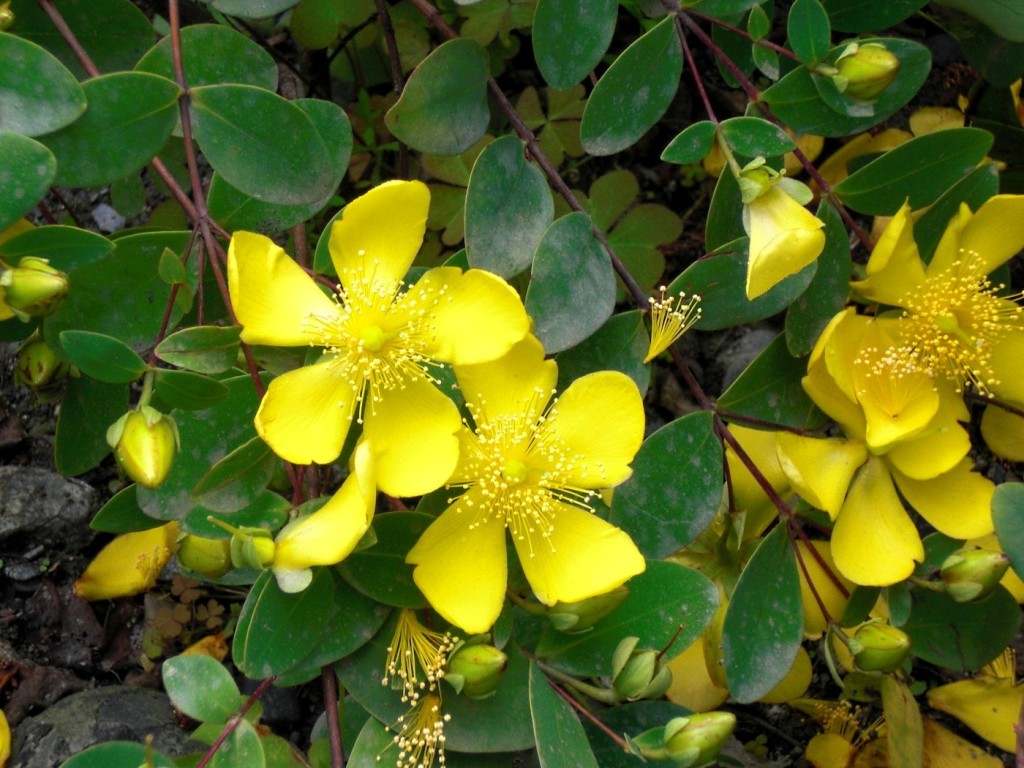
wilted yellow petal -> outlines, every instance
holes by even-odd
[[[849,741],[839,734],[833,733],[823,733],[815,736],[809,741],[805,753],[805,758],[816,768],[849,768],[856,753],[856,749]]]
[[[1024,685],[1014,685],[1012,680],[996,679],[986,676],[979,676],[936,687],[928,691],[927,696],[929,705],[958,719],[980,736],[1005,751],[1012,752],[1016,749],[1016,736],[1013,725],[1018,721],[1024,696]]]
[[[164,525],[144,531],[120,534],[104,547],[86,568],[82,575],[74,584],[74,591],[81,598],[90,601],[128,596],[143,592],[153,587],[160,573],[172,555],[179,529],[178,523],[173,521]]]
[[[923,768],[1003,768],[1004,764],[998,757],[988,754],[977,746],[958,736],[931,718],[925,717],[923,721],[924,739],[924,757]]]

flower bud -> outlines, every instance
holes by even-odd
[[[664,729],[665,748],[670,760],[676,765],[686,768],[695,768],[711,764],[734,730],[736,723],[736,715],[726,712],[713,711],[671,719]]]
[[[26,342],[19,350],[15,375],[16,381],[37,393],[58,382],[64,378],[70,370],[70,364],[59,359],[45,342],[36,337]]]
[[[629,589],[624,585],[605,593],[583,600],[569,603],[559,602],[547,609],[548,616],[553,626],[559,631],[575,633],[588,631],[601,619],[616,609],[629,595]]]
[[[673,681],[671,671],[661,663],[659,653],[652,649],[635,650],[640,638],[634,637],[627,637],[620,642],[613,655],[613,677],[612,686],[617,693],[627,699],[656,698],[664,694]]]
[[[171,470],[178,445],[178,434],[176,425],[172,418],[149,406],[142,406],[139,410],[131,411],[123,416],[107,430],[107,442],[113,448],[115,457],[122,470],[130,479],[147,488],[155,488],[163,482]]]
[[[10,4],[10,0],[9,1],[0,4],[0,31],[7,31],[12,27],[15,21],[15,13],[9,8]]]
[[[765,158],[759,156],[744,167],[737,178],[741,194],[741,200],[743,204],[748,205],[766,193],[777,184],[782,175],[779,171],[767,165]]]
[[[220,578],[232,568],[230,545],[230,541],[226,539],[211,539],[189,534],[180,541],[177,556],[180,564],[194,573],[210,578]]]
[[[270,567],[274,561],[275,545],[270,532],[265,529],[249,527],[239,527],[233,535],[230,541],[230,556],[232,564],[238,568],[246,568],[265,569]]]
[[[455,651],[449,659],[446,667],[445,678],[457,691],[476,701],[487,698],[495,693],[507,667],[508,657],[500,649],[488,644],[464,644]]]
[[[956,550],[940,566],[940,575],[948,594],[955,602],[962,603],[980,599],[991,593],[1010,566],[1009,558],[1002,552],[973,547]]]
[[[861,671],[890,673],[898,669],[909,654],[911,645],[910,640],[906,633],[888,624],[878,621],[874,621],[861,625],[853,636],[850,649],[853,655],[856,668]]]
[[[0,285],[3,289],[3,300],[11,311],[22,320],[26,321],[31,317],[42,317],[53,313],[58,309],[67,295],[69,288],[69,282],[66,274],[50,266],[46,259],[35,257],[23,257],[17,267],[6,269],[0,276]]]
[[[833,76],[833,81],[839,90],[854,98],[867,101],[874,99],[886,89],[897,77],[900,66],[900,60],[881,44],[876,43],[858,44],[854,43],[849,45],[836,61],[837,74]]]

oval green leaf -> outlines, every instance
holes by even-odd
[[[999,192],[1000,178],[998,167],[995,163],[984,163],[955,184],[936,201],[928,209],[914,224],[914,238],[917,243],[921,258],[925,263],[929,263],[950,221],[958,211],[962,203],[966,203],[973,211],[977,211],[982,204]]]
[[[530,266],[536,250],[553,219],[554,206],[550,190],[541,171],[526,159],[523,143],[514,136],[505,136],[491,143],[482,151],[473,168],[466,195],[466,225],[465,240],[467,257],[470,267],[484,269],[506,278],[517,274]]]
[[[295,6],[299,0],[211,0],[211,6],[222,13],[232,16],[249,19],[264,19],[283,12]]]
[[[1010,560],[1013,570],[1019,573],[1024,572],[1024,484],[1017,482],[1008,482],[997,486],[993,495],[991,506],[995,531],[1001,547]]]
[[[769,157],[783,154],[795,148],[797,144],[784,130],[762,118],[754,117],[736,117],[727,119],[720,124],[720,129],[725,140],[734,151],[742,155],[752,158],[759,156]]]
[[[857,33],[879,31],[895,25],[910,16],[926,4],[928,0],[891,0],[881,3],[876,0],[822,0],[833,27],[844,32]]]
[[[529,667],[529,700],[538,760],[541,768],[558,768],[569,765],[579,768],[598,768],[598,764],[590,747],[587,736],[578,717],[569,703],[553,690],[535,662],[531,661]]]
[[[741,574],[728,607],[723,628],[723,655],[730,693],[741,703],[750,703],[764,696],[789,672],[803,637],[803,614],[796,560],[784,526],[779,524],[762,541]]]
[[[427,606],[427,602],[412,579],[412,567],[405,562],[406,556],[426,528],[434,521],[435,517],[419,512],[394,512],[375,516],[372,526],[378,540],[374,546],[353,553],[340,564],[339,570],[347,582],[363,594],[381,603],[401,608],[422,608]]]
[[[272,56],[252,40],[226,25],[198,24],[182,28],[181,35],[183,63],[189,87],[230,83],[255,86],[272,91],[276,91],[278,80],[277,68]],[[140,59],[133,69],[162,76],[171,80],[175,79],[170,36],[166,36]]]
[[[230,369],[237,359],[239,348],[240,327],[196,326],[179,331],[167,337],[156,347],[155,352],[158,358],[168,363],[200,373],[211,374],[221,373]]]
[[[871,215],[893,215],[905,201],[915,210],[929,205],[958,180],[975,169],[992,146],[993,136],[986,131],[974,128],[956,128],[919,136],[887,152],[850,175],[832,188],[846,205],[859,212]]]
[[[796,0],[790,9],[787,21],[787,33],[789,45],[804,65],[814,65],[827,57],[830,46],[830,26],[828,14],[818,0]]]
[[[201,722],[224,723],[240,709],[240,689],[224,665],[209,656],[199,654],[178,655],[165,661],[161,668],[163,684],[174,706],[186,715]]]
[[[111,383],[132,383],[148,370],[149,366],[129,347],[118,339],[99,333],[84,331],[67,330],[60,333],[61,344],[70,361],[84,373],[100,381]]]
[[[44,198],[57,173],[57,160],[46,146],[26,136],[0,129],[0,154],[3,158],[4,168],[0,176],[0,232],[29,212]]]
[[[177,100],[181,91],[173,81],[152,74],[135,72],[118,72],[91,79],[82,85],[89,105],[83,115],[71,125],[40,138],[57,158],[58,168],[55,184],[73,187],[99,186],[115,181],[142,167],[160,151],[172,131],[177,114]]]
[[[133,484],[123,489],[113,496],[96,514],[90,522],[90,528],[97,531],[113,533],[122,533],[149,530],[164,524],[164,521],[155,520],[145,515],[138,504],[136,492],[137,486]]]
[[[723,455],[721,445],[714,432],[712,413],[700,411],[668,423],[645,440],[632,464],[633,475],[615,489],[609,520],[629,534],[645,556],[652,559],[664,558],[687,545],[703,532],[714,517],[721,499],[724,480],[722,466]]]
[[[610,155],[631,146],[660,119],[673,99],[678,88],[683,66],[682,52],[676,33],[674,17],[670,15],[629,46],[601,77],[590,96],[581,121],[580,136],[584,150],[593,155]]]
[[[222,383],[201,374],[185,371],[160,369],[156,371],[154,393],[161,403],[172,409],[199,410],[210,407],[227,396],[227,389]]]
[[[9,263],[18,261],[22,256],[35,256],[46,259],[55,268],[68,272],[90,263],[112,252],[115,247],[111,241],[101,235],[72,226],[53,225],[37,227],[22,233],[0,244],[0,256]]]
[[[473,146],[485,133],[490,117],[487,101],[487,84],[489,69],[487,54],[479,44],[471,40],[458,38],[444,43],[419,63],[410,76],[398,101],[386,114],[385,123],[396,138],[416,150],[437,155],[457,155]]]
[[[609,256],[594,234],[593,223],[585,213],[573,212],[557,220],[546,230],[534,256],[531,280],[526,296],[525,307],[534,322],[533,331],[549,355],[573,346],[590,336],[608,320],[614,310],[616,286],[614,273]]]
[[[641,392],[646,392],[650,381],[650,366],[644,363],[650,341],[644,323],[643,314],[638,310],[614,314],[601,328],[582,343],[557,355],[556,359],[559,369],[558,390],[562,391],[574,380],[585,374],[601,370],[618,370],[631,377]]]
[[[106,430],[127,411],[129,390],[127,384],[109,384],[85,376],[70,379],[59,411],[56,428],[54,456],[57,471],[66,476],[76,476],[93,468],[109,454],[110,448],[106,441]]]
[[[58,59],[41,47],[29,41],[13,35],[0,33],[0,58],[5,64],[0,70],[0,130],[31,136],[46,134],[64,127],[75,121],[86,110],[86,96],[75,77]]]
[[[62,764],[60,768],[136,768],[141,765],[153,766],[151,768],[176,768],[177,764],[167,757],[153,750],[152,746],[136,742],[111,741],[94,745],[75,755]]]
[[[330,155],[318,131],[306,113],[294,104],[267,90],[249,85],[223,84],[190,88],[193,124],[196,140],[210,164],[226,181],[248,196],[265,202],[294,205],[312,203],[332,194],[335,174]]]
[[[200,505],[215,512],[230,513],[247,507],[263,492],[278,466],[278,460],[268,445],[260,437],[255,437],[234,450],[218,462],[201,478],[192,491],[193,496]]]
[[[534,16],[532,36],[534,56],[539,70],[546,82],[555,88],[566,89],[580,82],[597,66],[607,50],[615,30],[619,4],[614,0],[538,0]]]
[[[677,135],[669,144],[661,154],[661,159],[666,162],[683,165],[693,164],[700,161],[710,153],[715,143],[716,127],[714,123],[706,119],[692,124]]]
[[[253,725],[247,720],[243,719],[238,722],[237,726],[219,746],[213,758],[209,763],[209,768],[265,768],[266,760],[263,745],[260,738]]]

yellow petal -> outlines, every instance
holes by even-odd
[[[807,375],[800,381],[803,389],[817,406],[840,425],[848,436],[858,438],[863,437],[867,428],[863,411],[855,401],[843,391],[829,371],[825,358],[821,356],[818,360],[809,362]]]
[[[982,749],[951,732],[931,718],[923,717],[924,741],[924,768],[1003,768],[1004,764],[998,757],[988,754]]]
[[[800,540],[795,543],[799,566],[798,570],[804,617],[804,635],[809,638],[819,638],[829,626],[818,600],[823,604],[831,619],[837,621],[841,618],[854,586],[836,570],[831,550],[831,543],[824,541],[815,540],[808,542],[817,551],[817,558],[809,550],[807,542]]]
[[[438,302],[431,314],[430,326],[435,335],[428,345],[426,353],[435,359],[457,365],[471,365],[497,359],[528,334],[530,323],[519,295],[500,277],[481,270],[470,270],[464,273],[452,266],[429,270],[402,298],[402,305],[412,302],[416,305]]]
[[[402,388],[382,391],[380,402],[366,406],[363,437],[370,442],[375,454],[378,487],[391,496],[409,496],[422,495],[438,488],[448,480],[456,466],[459,449],[457,434],[461,426],[461,419],[455,404],[426,379],[407,380]]]
[[[1013,752],[1016,748],[1016,737],[1013,725],[1018,721],[1024,696],[1024,685],[1013,685],[1011,680],[1000,680],[982,676],[936,687],[928,691],[927,696],[929,705],[958,719],[980,736],[1003,750]]]
[[[523,570],[536,597],[547,606],[560,602],[574,602],[603,594],[621,585],[631,577],[643,572],[646,566],[645,560],[629,536],[624,532],[588,511],[566,504],[558,504],[553,514],[551,535],[547,536],[513,537]]]
[[[326,317],[339,316],[339,308],[287,254],[267,237],[249,232],[235,232],[228,249],[228,276],[229,290],[236,317],[243,327],[240,338],[246,343],[279,346],[304,346],[316,342],[319,337],[307,331],[306,320],[310,314]]]
[[[835,733],[823,733],[815,736],[808,742],[805,752],[805,758],[816,768],[849,768],[856,753],[854,746],[846,739]]]
[[[1018,225],[1024,216],[1024,195],[1001,194],[988,199],[970,219],[964,227],[960,237],[960,246],[966,254],[976,254],[981,260],[981,274],[988,274],[1005,263],[1024,248],[1024,229]]]
[[[6,717],[3,711],[0,709],[0,767],[5,766],[11,754],[11,731]]]
[[[329,248],[334,265],[343,287],[350,288],[359,284],[393,284],[404,278],[422,244],[430,200],[429,190],[423,183],[416,181],[390,181],[373,188],[347,205],[333,227],[329,239]]]
[[[894,444],[909,439],[925,430],[940,407],[940,398],[932,380],[925,372],[915,370],[898,373],[890,371],[882,371],[877,375],[866,378],[864,386],[858,392],[866,423],[865,440],[874,452],[882,452]]]
[[[886,586],[903,580],[912,573],[916,562],[923,560],[924,552],[920,537],[896,493],[890,474],[881,459],[870,458],[854,479],[833,531],[832,540],[832,552],[836,566],[843,575],[855,584],[866,586]]]
[[[1013,331],[1008,333],[992,348],[991,366],[1000,382],[991,387],[995,396],[1001,399],[1020,403],[1024,402],[1024,331]]]
[[[475,365],[454,367],[461,391],[474,413],[474,417],[480,416],[485,421],[495,421],[502,416],[523,417],[532,422],[540,416],[549,401],[557,380],[557,364],[552,360],[545,360],[543,347],[534,336],[528,335],[505,355],[491,362]]]
[[[874,248],[866,266],[866,279],[859,281],[851,282],[851,288],[869,300],[899,306],[906,293],[925,280],[925,270],[913,237],[912,213],[908,204],[904,203],[885,229]]]
[[[966,432],[956,421],[940,411],[924,433],[913,439],[903,441],[893,446],[885,455],[894,467],[904,474],[914,479],[922,480],[934,477],[950,470],[957,465],[970,450],[970,439]]]
[[[719,687],[709,675],[705,661],[703,640],[699,637],[681,654],[667,663],[672,675],[672,682],[665,695],[672,702],[696,712],[705,712],[715,709],[729,697],[728,689]]]
[[[806,693],[811,683],[813,671],[810,658],[806,650],[801,646],[798,650],[792,666],[784,678],[770,691],[758,700],[762,703],[770,704],[775,703],[784,703],[802,696]]]
[[[642,398],[633,380],[618,371],[601,371],[586,375],[572,382],[551,408],[544,423],[540,426],[534,444],[539,448],[530,452],[527,463],[538,468],[547,468],[569,484],[582,488],[602,488],[617,485],[631,475],[629,466],[642,442],[645,419]],[[559,461],[558,466],[550,466],[554,459],[550,450],[553,445],[563,448],[558,453],[568,461]],[[548,450],[539,450],[541,445],[548,446]]]
[[[484,499],[471,488],[425,530],[406,558],[407,562],[414,565],[414,581],[432,606],[444,619],[472,635],[488,631],[500,614],[507,585],[507,558],[505,548],[505,524],[503,519],[481,516]]]
[[[814,507],[827,511],[834,520],[839,512],[854,474],[867,458],[867,450],[862,442],[830,438],[826,439],[813,438],[780,431],[777,436],[778,456],[780,464],[789,479],[794,490]]]
[[[314,565],[332,565],[340,562],[351,553],[369,527],[372,520],[376,497],[372,451],[368,443],[362,440],[357,447],[353,459],[353,470],[337,492],[318,510],[285,526],[277,536],[272,567],[280,583],[286,580],[286,572],[306,569]]]
[[[928,480],[914,480],[893,469],[893,476],[902,494],[909,504],[935,528],[951,538],[964,539],[987,535],[993,531],[991,511],[991,501],[995,486],[991,481],[973,470],[973,461],[964,458],[955,468]]]
[[[747,299],[756,298],[787,277],[798,272],[817,258],[825,245],[824,223],[776,185],[746,206],[745,221],[750,240],[746,290]]]
[[[994,454],[1006,460],[1019,462],[1024,461],[1024,418],[993,405],[986,408],[981,421],[981,432],[986,444]],[[1018,404],[1014,404],[1018,408],[1022,407]]]
[[[936,248],[934,255],[926,268],[926,274],[930,276],[937,275],[951,268],[966,255],[961,248],[961,240],[962,232],[973,216],[967,204],[961,203],[959,209],[949,220]]]
[[[91,601],[128,596],[144,592],[152,587],[173,553],[179,529],[178,523],[173,521],[162,526],[144,531],[121,534],[105,546],[88,565],[82,575],[74,584],[74,591],[81,598]]]
[[[782,495],[789,486],[789,481],[778,460],[775,431],[753,429],[734,424],[728,426],[730,432],[768,481],[773,489]],[[766,502],[768,497],[763,489],[733,450],[726,444],[725,454],[728,465],[734,503],[737,509],[750,511],[761,507]]]
[[[261,403],[255,418],[256,431],[281,458],[295,464],[330,463],[337,458],[345,441],[355,408],[356,394],[348,378],[329,360],[287,372],[272,381]]]

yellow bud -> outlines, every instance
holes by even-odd
[[[496,647],[486,644],[466,644],[457,649],[449,659],[446,669],[445,678],[459,692],[475,700],[486,699],[495,693],[507,666],[508,656]]]
[[[900,66],[900,60],[880,43],[857,44],[850,44],[836,62],[837,74],[832,77],[839,90],[854,98],[864,100],[873,100],[887,88],[897,77]]]
[[[173,419],[149,406],[143,406],[138,410],[130,411],[107,430],[107,441],[113,449],[115,457],[122,470],[130,479],[146,488],[155,488],[165,480],[172,467],[178,443],[178,433]]]
[[[37,392],[63,379],[70,370],[70,364],[59,359],[53,352],[48,345],[37,337],[35,340],[30,340],[21,347],[18,354],[15,378],[19,383]]]
[[[1001,552],[974,547],[959,549],[947,558],[940,567],[940,576],[945,585],[947,593],[956,603],[970,602],[987,596],[998,584],[1009,567],[1009,558]]]
[[[13,26],[16,19],[13,11],[9,9],[10,4],[10,0],[1,4],[0,5],[0,31],[7,31]],[[0,766],[4,762],[0,759]]]
[[[718,754],[734,730],[736,723],[735,715],[727,712],[714,711],[672,719],[665,726],[665,748],[670,760],[676,765],[686,768],[709,765]]]
[[[606,593],[580,601],[568,603],[560,602],[548,608],[547,613],[552,624],[558,631],[575,633],[589,630],[601,619],[616,609],[629,596],[629,588],[623,585]]]
[[[899,668],[910,652],[910,638],[902,631],[888,624],[878,621],[873,621],[860,626],[853,637],[851,650],[853,653],[855,666],[861,671],[870,672],[892,672]]]
[[[46,259],[34,257],[23,257],[17,267],[7,269],[0,274],[0,285],[3,289],[3,299],[10,310],[22,320],[26,321],[31,317],[42,317],[54,313],[63,302],[69,290],[69,282],[66,274],[50,266]]]
[[[230,550],[230,541],[226,539],[213,539],[192,535],[187,535],[180,541],[177,556],[180,564],[194,573],[210,578],[218,578],[228,572],[232,566]]]

